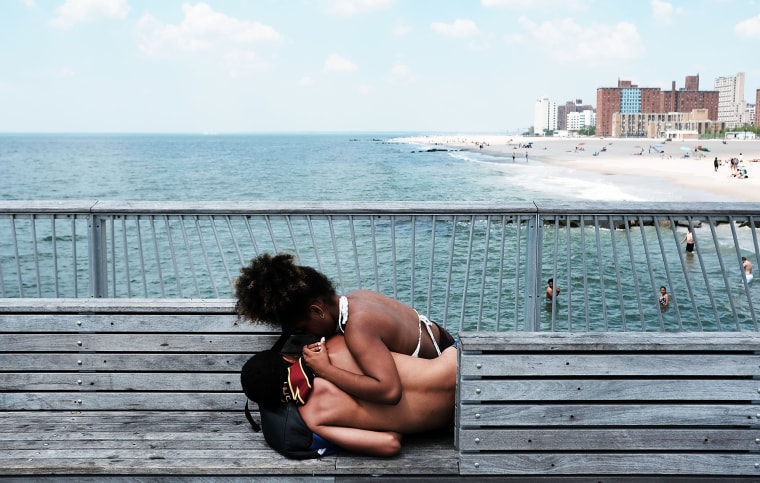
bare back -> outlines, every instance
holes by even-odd
[[[350,396],[325,379],[315,378],[313,391],[307,404],[301,408],[301,414],[309,427],[314,428],[322,425],[343,426],[376,431],[393,431],[401,433],[411,433],[430,430],[444,426],[453,420],[456,378],[456,348],[449,348],[437,359],[421,359],[397,353],[392,353],[403,387],[401,400],[395,405],[373,403]],[[360,373],[358,365],[348,350],[342,337],[334,337],[326,342],[332,364],[345,370]]]

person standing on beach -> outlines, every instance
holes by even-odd
[[[716,172],[718,171],[719,163],[717,156],[716,156],[714,160],[714,171]]]
[[[686,234],[680,243],[682,243],[686,242],[686,252],[688,253],[692,253],[694,249],[694,237],[691,228],[689,227]]]
[[[515,161],[516,156],[514,152],[512,154],[513,164]]]
[[[742,262],[742,266],[744,270],[745,276],[747,283],[749,283],[753,280],[752,267],[752,263],[745,257],[741,258]]]
[[[525,155],[526,164],[528,161],[528,153],[526,150]]]

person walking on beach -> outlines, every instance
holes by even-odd
[[[688,253],[692,253],[694,249],[694,237],[691,228],[689,227],[686,234],[680,243],[682,243],[686,242],[686,252]]]
[[[661,311],[665,311],[668,309],[669,305],[669,296],[667,292],[667,290],[665,286],[661,286],[660,289],[660,293],[658,299],[658,301]]]
[[[716,156],[714,160],[714,171],[716,172],[718,171],[719,163],[717,156]]]
[[[742,266],[744,270],[745,276],[747,283],[749,283],[753,280],[752,267],[752,263],[745,257],[741,258],[742,262]]]

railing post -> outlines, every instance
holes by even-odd
[[[525,326],[523,330],[528,331],[539,331],[540,320],[538,314],[539,306],[538,276],[540,272],[540,265],[542,246],[542,230],[540,222],[540,214],[535,214],[537,215],[528,219],[527,236],[525,278]]]
[[[89,281],[90,297],[97,298],[105,297],[107,293],[107,273],[105,223],[105,219],[101,217],[91,214],[88,219],[89,277]]]

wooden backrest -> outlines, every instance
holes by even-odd
[[[456,443],[460,453],[461,474],[539,474],[543,475],[602,474],[681,474],[760,475],[757,453],[760,439],[760,380],[760,333],[597,333],[593,334],[551,333],[461,333]]]
[[[0,381],[3,410],[197,410],[240,411],[247,401],[241,390],[239,374],[242,366],[249,357],[260,350],[269,349],[279,336],[278,328],[266,325],[256,325],[237,319],[230,302],[147,300],[116,301],[99,299],[81,300],[37,300],[37,306],[30,300],[17,300],[9,303],[7,298],[0,308]]]

